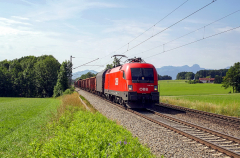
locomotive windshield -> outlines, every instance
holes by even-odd
[[[135,82],[144,83],[153,83],[154,81],[153,69],[151,68],[131,68],[132,82],[135,83],[133,82],[137,83]]]

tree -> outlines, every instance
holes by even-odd
[[[80,79],[84,79],[96,76],[97,75],[91,72],[88,72],[88,73],[81,75]]]
[[[112,64],[107,64],[105,70],[110,69],[111,69],[120,65],[121,65],[120,60],[121,59],[119,59],[115,56]]]
[[[187,72],[185,75],[185,79],[189,80],[193,80],[195,75],[193,72]]]
[[[107,64],[105,70],[110,69],[114,68],[113,67],[113,64]]]
[[[0,62],[0,96],[7,97],[51,97],[53,93],[53,88],[56,83],[57,79],[57,73],[59,69],[60,65],[58,61],[54,57],[50,55],[44,55],[39,57],[29,56],[23,57],[19,59],[15,59],[11,61],[5,60]]]
[[[55,85],[56,85],[58,77],[58,72],[60,65],[60,64],[54,57],[50,55],[51,56],[47,56],[40,59],[35,65],[36,83],[37,93],[39,97],[51,97],[53,94],[53,90]]]
[[[180,72],[179,74],[178,72],[176,79],[179,80],[188,79],[186,80],[194,79],[195,74],[192,72]]]
[[[210,78],[215,78],[216,74],[217,75],[222,77],[227,75],[226,74],[228,70],[229,69],[221,69],[219,70],[203,70],[197,71],[196,76],[195,74],[195,79],[203,78],[207,78],[205,77],[210,76]]]
[[[114,67],[116,67],[122,64],[120,64],[120,59],[118,59],[115,55],[113,63]]]
[[[214,83],[218,83],[218,84],[222,83],[223,80],[221,76],[216,75],[214,81]]]
[[[60,69],[58,73],[58,76],[56,84],[54,87],[53,93],[53,97],[57,97],[63,94],[63,92],[71,86],[70,82],[68,81],[70,81],[70,77],[72,77],[71,75],[72,71],[71,73],[72,63],[70,61],[66,61],[62,63]]]
[[[158,80],[172,80],[172,77],[167,75],[161,76],[162,75],[158,75]]]
[[[227,72],[226,77],[224,77],[223,81],[223,85],[222,85],[225,89],[229,87],[233,87],[233,93],[235,92],[237,92],[235,93],[240,92],[240,62],[238,62],[233,65],[235,66],[231,66],[229,70]]]

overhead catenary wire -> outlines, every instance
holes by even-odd
[[[240,9],[238,10],[237,10],[225,16],[214,21],[210,23],[195,30],[183,35],[172,40],[163,44],[149,49],[142,52],[141,53],[144,53],[160,47],[165,46],[165,45],[177,40],[182,38],[195,32],[200,30],[204,28],[205,29],[206,27],[211,25],[219,21],[232,15],[240,11]],[[139,53],[135,53],[137,54],[133,54],[132,56],[139,54]],[[204,39],[204,36],[203,37]]]
[[[125,46],[129,46],[129,44],[141,36],[145,33],[150,30],[158,24],[169,16],[174,12],[184,5],[187,1],[190,1],[188,0],[185,1],[172,11],[169,13],[164,17],[153,25],[143,32],[134,38],[130,41],[124,45],[120,47],[113,52],[108,54],[101,58],[100,59],[104,58],[110,55],[111,54],[112,54],[125,47]]]
[[[172,27],[184,20],[195,14],[208,6],[215,2],[217,0],[213,0],[213,1],[204,6],[196,11],[185,17],[171,25],[157,33],[148,38],[134,46],[126,51],[121,54],[124,54],[140,45],[144,43],[150,39],[156,36]]]
[[[94,61],[98,60],[99,58],[96,59],[86,63],[72,69],[75,69],[79,67],[83,66]]]
[[[204,38],[199,39],[188,43],[174,48],[167,50],[166,50],[163,52],[155,54],[151,56],[144,58],[146,59],[156,56],[160,54],[164,54],[163,53],[171,51],[185,46],[198,42],[212,37],[225,33],[236,29],[240,28],[240,26],[237,26],[237,27],[224,31],[211,35]]]

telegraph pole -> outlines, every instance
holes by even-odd
[[[73,66],[72,62],[72,58],[76,58],[71,56],[73,55],[70,56],[71,69],[70,81],[70,85],[71,87],[72,79],[72,68]]]

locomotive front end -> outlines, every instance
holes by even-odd
[[[150,65],[146,64],[141,64],[139,68],[130,68],[131,74],[131,78],[132,78],[128,83],[128,87],[129,95],[128,99],[130,102],[132,101],[140,103],[158,103],[159,101],[158,84],[157,77],[156,79],[157,75],[155,68]]]
[[[159,102],[158,82],[157,77],[157,73],[155,68],[153,65],[144,63],[135,63],[133,64],[129,64],[129,68],[127,70],[129,77],[130,75],[129,80],[127,80],[128,95],[127,102],[127,106],[133,108],[145,108],[152,107],[154,104]]]

